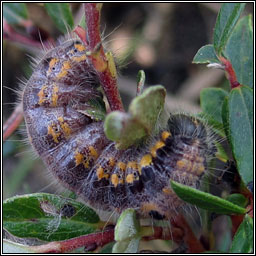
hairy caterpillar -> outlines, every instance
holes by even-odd
[[[24,114],[29,140],[48,168],[63,185],[80,196],[93,207],[120,213],[127,208],[135,208],[142,217],[151,216],[156,219],[173,218],[182,208],[184,204],[170,188],[169,181],[171,179],[190,186],[197,187],[202,175],[206,172],[208,160],[214,156],[216,150],[213,143],[209,139],[213,134],[202,122],[195,118],[183,114],[170,116],[166,129],[161,130],[150,143],[132,147],[125,150],[117,150],[114,143],[105,137],[102,121],[97,121],[85,114],[91,100],[102,98],[96,73],[87,59],[86,48],[79,39],[72,39],[51,50],[37,63],[35,70],[24,89],[22,98]]]

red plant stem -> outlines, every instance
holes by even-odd
[[[114,227],[112,229],[97,233],[82,236],[63,241],[57,241],[38,246],[31,246],[28,248],[37,253],[64,253],[69,252],[77,248],[83,247],[88,247],[91,245],[96,245],[96,248],[101,247],[110,242],[114,241]],[[183,238],[184,232],[179,228],[173,228],[171,233],[166,233],[162,227],[147,227],[153,230],[153,235],[149,236],[143,237],[143,240],[149,241],[150,240],[160,239],[169,240],[171,239],[176,242],[181,242]]]
[[[232,237],[234,237],[235,233],[236,235],[237,230],[242,222],[244,218],[244,215],[232,215],[234,216],[229,216],[231,217],[232,225]]]
[[[247,209],[247,214],[252,218],[253,218],[254,212],[254,202],[253,204],[254,200],[253,196],[252,195],[249,199],[249,204],[246,209]]]
[[[85,3],[84,7],[85,9],[85,13],[87,28],[88,29],[87,31],[89,42],[90,49],[94,49],[98,44],[101,44],[100,29],[100,13],[102,5],[103,4],[91,3]],[[104,55],[104,51],[102,47],[100,49]]]
[[[205,251],[205,249],[201,243],[196,237],[188,224],[185,219],[182,215],[179,215],[173,222],[172,220],[172,224],[174,227],[182,229],[184,231],[184,235],[183,239],[188,248],[188,253],[200,253]]]
[[[97,247],[101,247],[108,243],[112,242],[114,239],[114,229],[112,229],[107,231],[86,235],[82,236],[63,241],[59,241],[51,242],[47,244],[38,246],[31,246],[30,249],[37,253],[62,253],[69,252],[77,248],[83,247],[83,246],[87,247],[93,244],[97,244]]]
[[[23,116],[22,103],[20,103],[15,109],[11,115],[4,124],[3,127],[3,140],[5,141],[18,127],[22,121],[23,120]]]
[[[229,83],[230,81],[231,89],[241,86],[241,85],[237,80],[235,72],[230,61],[226,59],[225,58],[220,56],[219,59],[224,65],[225,67],[225,71],[227,72]]]
[[[110,107],[111,111],[117,110],[124,111],[123,105],[121,99],[118,89],[117,84],[117,78],[115,74],[115,68],[105,54],[101,41],[100,32],[100,13],[102,4],[96,3],[85,3],[84,5],[87,28],[87,31],[89,50],[91,53],[90,57],[93,65],[99,76],[100,81],[103,89],[108,100]]]

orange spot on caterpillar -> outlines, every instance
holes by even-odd
[[[93,159],[97,159],[98,157],[98,153],[94,147],[93,146],[89,146],[90,156],[92,156]]]
[[[40,104],[40,105],[45,102],[46,98],[45,100],[45,95],[44,91],[47,87],[48,86],[44,85],[41,90],[40,90],[38,94],[39,100],[38,104]]]
[[[83,56],[78,56],[80,57],[76,56],[72,57],[72,61],[79,62],[86,60],[87,56],[86,58],[86,55],[81,55]]]
[[[58,88],[54,83],[53,89],[53,93],[51,101],[52,100],[51,106],[53,107],[56,107],[57,105],[58,95],[57,94],[59,89]]]
[[[140,161],[140,167],[142,167],[150,165],[152,162],[152,156],[149,154],[145,155],[144,155]]]
[[[90,165],[90,161],[88,160],[87,160],[83,162],[84,167],[87,169],[88,169]]]
[[[163,193],[167,195],[171,195],[175,193],[173,191],[172,189],[168,187],[164,187],[162,190]]]
[[[101,166],[97,168],[96,173],[99,181],[100,180],[103,178],[104,172],[103,168]]]
[[[84,45],[82,44],[76,44],[74,45],[76,49],[80,52],[87,50],[86,49]]]
[[[76,150],[75,154],[74,158],[75,157],[76,166],[77,166],[82,163],[84,159],[84,155],[77,151]]]
[[[60,60],[56,58],[52,58],[49,64],[49,67],[48,72],[51,72],[53,67],[57,64],[56,63],[60,62],[58,61]]]
[[[114,158],[112,157],[110,157],[108,161],[109,165],[112,167],[114,167],[116,162]]]
[[[147,213],[153,210],[155,211],[159,211],[159,207],[155,204],[154,203],[150,203],[146,202],[147,203],[142,203],[141,208],[141,209],[143,212],[147,212]]]
[[[79,152],[77,150],[74,157],[75,157],[76,166],[80,165],[78,164],[83,164],[85,168],[89,168],[90,164],[90,159],[86,159],[85,156],[86,155]]]
[[[165,141],[167,138],[171,136],[171,133],[166,131],[163,131],[161,136],[163,141]]]
[[[181,170],[182,169],[186,169],[184,170],[190,171],[192,167],[192,165],[191,161],[190,161],[186,159],[181,159],[183,160],[178,160],[176,163],[177,168]]]
[[[64,61],[63,65],[62,66],[61,70],[57,77],[59,79],[66,76],[68,72],[68,71],[71,67],[70,62],[68,61]]]
[[[58,138],[61,134],[61,133],[56,131],[53,126],[57,126],[54,124],[50,125],[48,127],[48,134],[51,135],[55,143],[59,143]]]
[[[119,181],[117,174],[112,174],[111,177],[111,183],[116,187],[118,185]]]
[[[72,131],[71,130],[68,124],[65,122],[64,121],[63,117],[59,117],[58,120],[60,123],[61,128],[64,134],[65,138],[68,138]]]
[[[86,148],[86,153],[81,153],[77,151],[75,154],[76,166],[80,164],[83,164],[86,169],[90,168],[92,166],[90,166],[95,159],[97,159],[98,155],[97,151],[95,150],[93,146],[88,146],[90,147]]]
[[[132,174],[128,174],[126,177],[126,182],[129,183],[133,183],[134,179],[134,175]]]
[[[155,158],[156,156],[156,151],[160,148],[164,147],[165,145],[166,144],[162,141],[157,141],[155,145],[151,148],[151,152],[150,150],[152,156]]]
[[[138,163],[135,161],[130,161],[129,163],[128,161],[126,168],[129,168],[137,170],[138,168]]]
[[[126,169],[126,164],[122,162],[118,162],[117,165],[122,171],[125,171]]]
[[[100,166],[99,166],[96,171],[96,173],[99,181],[100,180],[103,178],[109,179],[107,178],[109,178],[109,174],[105,173],[103,168]]]

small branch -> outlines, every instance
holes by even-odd
[[[90,247],[91,245],[99,247],[101,247],[108,243],[112,242],[114,239],[114,229],[111,229],[106,231],[93,234],[86,235],[78,237],[63,241],[57,241],[38,246],[31,246],[30,249],[37,253],[64,253],[69,252],[81,247]]]
[[[100,34],[100,13],[102,4],[97,3],[85,3],[84,5],[87,28],[87,32],[89,51],[90,54],[88,54],[96,71],[97,71],[101,85],[109,102],[110,108],[112,111],[117,110],[124,111],[123,106],[117,85],[117,79],[116,68],[114,62],[113,56],[109,52],[105,54],[102,44]],[[85,39],[79,37],[83,40]]]
[[[11,115],[4,124],[3,127],[3,140],[5,141],[18,127],[22,121],[23,120],[23,116],[22,101],[15,109]]]
[[[231,215],[233,216],[229,216],[231,217],[232,225],[232,237],[234,237],[235,233],[236,235],[237,230],[242,222],[244,218],[244,215]]]
[[[87,31],[89,42],[90,50],[95,49],[98,44],[101,44],[100,29],[100,11],[101,13],[102,4],[98,3],[85,3],[84,6],[86,21],[88,31],[87,29]],[[100,50],[104,56],[104,52],[103,47],[100,47]]]
[[[89,247],[96,248],[101,247],[110,242],[114,241],[114,225],[112,228],[102,232],[86,235],[78,237],[63,241],[57,241],[38,246],[30,246],[29,249],[36,253],[64,253],[72,251],[78,248],[82,247],[91,248]],[[159,227],[152,227],[147,226],[142,228],[142,232],[143,240],[149,241],[150,240],[161,239],[168,240],[172,240],[179,243],[181,242],[184,234],[180,228],[173,228],[171,231],[165,232],[166,229]]]
[[[227,72],[228,79],[230,83],[231,87],[231,89],[233,89],[237,87],[241,86],[241,85],[237,80],[235,72],[232,66],[231,62],[223,57],[219,57],[219,60],[223,63],[225,67],[225,71]]]

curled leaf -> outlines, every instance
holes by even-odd
[[[159,86],[154,86],[147,89],[139,96],[136,97],[131,103],[129,107],[129,112],[125,113],[118,111],[114,111],[107,115],[104,125],[105,133],[108,138],[116,142],[119,149],[124,149],[139,142],[143,138],[147,135],[151,134],[154,130],[157,122],[161,115],[162,111],[164,107],[164,102],[166,91],[163,86],[157,85]]]

